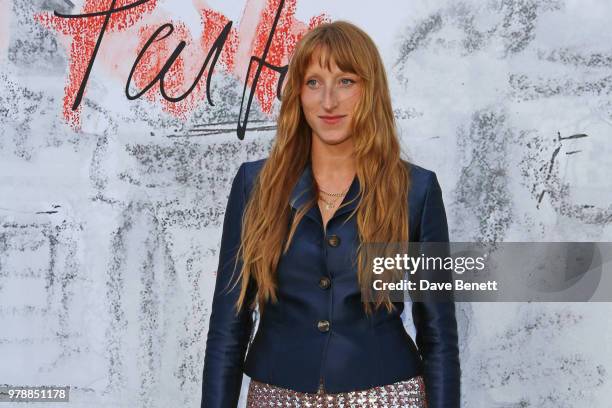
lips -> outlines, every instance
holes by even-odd
[[[326,116],[319,116],[319,117],[324,123],[329,124],[335,124],[341,121],[347,115],[332,115],[334,116],[328,115],[324,115]]]

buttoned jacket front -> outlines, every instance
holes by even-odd
[[[324,230],[320,211],[316,205],[310,209],[298,225],[288,251],[280,257],[277,272],[278,303],[267,303],[256,334],[246,354],[253,325],[252,313],[245,309],[236,317],[234,305],[238,296],[240,284],[229,290],[236,276],[232,272],[240,238],[242,214],[264,160],[242,163],[233,182],[224,221],[219,264],[207,339],[201,407],[235,407],[239,398],[243,372],[255,380],[302,392],[316,393],[321,380],[327,393],[336,393],[360,390],[408,379],[416,375],[423,375],[430,408],[459,407],[459,389],[460,375],[454,303],[450,302],[416,302],[412,304],[412,316],[417,331],[416,344],[405,330],[401,319],[404,303],[394,303],[397,309],[390,313],[383,307],[369,317],[364,313],[354,260],[359,239],[355,217],[348,217],[357,205],[359,182],[355,177],[342,204],[350,203],[338,209]],[[408,198],[410,241],[448,242],[448,227],[440,188],[435,173],[410,163],[411,187]],[[290,200],[293,213],[312,197],[312,169],[308,163],[293,189]],[[248,294],[247,305],[256,292],[252,283]]]

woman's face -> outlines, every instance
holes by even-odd
[[[337,145],[348,140],[351,136],[351,125],[356,106],[360,99],[362,91],[362,80],[355,74],[341,71],[332,60],[330,65],[331,71],[319,65],[317,52],[311,58],[311,64],[307,67],[301,89],[300,99],[305,118],[312,131],[312,137],[328,145]]]

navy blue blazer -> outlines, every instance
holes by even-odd
[[[318,205],[309,210],[297,228],[288,252],[281,256],[277,270],[278,284],[278,304],[267,303],[245,362],[245,356],[253,327],[252,311],[245,309],[236,317],[234,305],[240,290],[239,284],[231,291],[227,290],[230,277],[234,281],[240,269],[231,277],[240,237],[242,214],[258,173],[264,160],[242,163],[233,181],[224,220],[219,262],[206,347],[202,393],[202,408],[236,407],[241,389],[243,372],[255,380],[302,392],[316,393],[322,380],[326,392],[333,393],[361,390],[405,380],[417,375],[423,375],[430,408],[460,407],[460,370],[454,302],[416,302],[412,304],[412,315],[416,330],[416,345],[404,328],[400,316],[405,305],[401,302],[394,303],[397,309],[390,313],[383,307],[368,318],[364,311],[355,269],[353,265],[358,239],[355,216],[343,224],[357,204],[357,200],[339,209],[329,221],[325,233]],[[409,193],[410,241],[448,242],[448,227],[441,191],[435,172],[411,164],[411,188]],[[312,196],[312,168],[307,165],[292,192],[290,204],[295,211]],[[349,202],[358,195],[359,183],[356,176],[343,202]],[[253,299],[256,287],[251,284],[247,304]]]

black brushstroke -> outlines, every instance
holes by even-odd
[[[221,31],[212,45],[202,65],[191,86],[182,95],[176,96],[171,96],[165,91],[164,82],[166,75],[186,45],[186,41],[180,41],[175,49],[164,65],[152,81],[148,84],[138,93],[132,95],[129,90],[132,79],[138,65],[146,52],[153,42],[160,41],[166,38],[173,33],[174,29],[173,25],[169,23],[164,24],[157,29],[147,41],[138,55],[128,76],[126,83],[125,91],[126,97],[130,100],[134,100],[139,98],[159,81],[160,92],[163,98],[171,102],[178,102],[184,99],[194,90],[204,73],[210,61],[210,66],[207,74],[206,83],[206,95],[208,103],[214,107],[210,94],[212,74],[221,52],[229,35],[233,23],[230,20]],[[162,34],[166,28],[168,33]]]
[[[192,128],[193,129],[218,125],[230,125],[236,123],[233,121],[222,121],[218,122],[208,122],[201,124],[194,125]],[[255,120],[250,120],[251,123],[256,123],[269,122],[268,120],[262,119],[253,119]]]
[[[281,0],[277,9],[275,17],[263,52],[260,58],[252,56],[249,62],[243,90],[239,114],[238,120],[237,133],[239,139],[243,140],[245,135],[248,121],[248,117],[255,91],[261,72],[263,66],[278,72],[280,75],[277,87],[277,96],[280,100],[280,95],[282,87],[287,70],[287,66],[280,67],[272,65],[266,62],[266,58],[270,48],[283,6],[285,1]],[[249,96],[245,112],[244,123],[241,123],[242,114],[245,94],[252,62],[257,62],[257,66],[252,84],[250,88]]]
[[[116,0],[111,0],[111,6],[109,10],[89,13],[70,15],[57,12],[58,11],[54,12],[55,16],[62,18],[86,18],[102,16],[106,16],[110,17],[110,15],[131,9],[146,3],[151,0],[138,0],[133,3],[129,4],[123,6],[118,8],[114,8],[114,4],[116,4]]]
[[[227,129],[217,128],[209,129],[192,130],[199,133],[187,134],[172,134],[166,136],[168,137],[191,137],[208,136],[218,134],[228,133],[234,131],[234,128]],[[268,126],[263,126],[251,128],[247,129],[250,131],[263,131],[276,130],[278,126],[274,125]],[[191,130],[187,131],[190,132]]]
[[[565,137],[561,137],[559,132],[558,136],[558,140],[564,140],[580,138],[588,137],[588,135],[586,134],[576,134]]]
[[[84,94],[85,87],[87,83],[99,48],[103,37],[111,17],[118,10],[132,8],[139,4],[135,3],[144,3],[150,0],[140,0],[133,4],[124,6],[123,8],[115,9],[116,1],[118,0],[112,0],[108,10],[97,13],[70,15],[60,13],[56,11],[54,12],[55,16],[62,18],[84,18],[89,17],[93,14],[105,17],[92,54],[89,61],[87,68],[80,85],[74,103],[73,101],[72,110],[76,110],[80,103]]]
[[[135,60],[127,80],[125,90],[126,97],[130,100],[138,99],[159,81],[161,94],[163,98],[171,102],[178,102],[187,97],[195,88],[206,68],[210,64],[206,80],[206,95],[209,105],[214,106],[210,94],[210,86],[214,68],[229,35],[233,22],[229,21],[224,27],[211,47],[199,72],[189,89],[179,96],[169,96],[164,87],[164,77],[187,44],[181,40],[156,77],[139,92],[135,94],[130,94],[129,89],[135,70],[144,54],[153,42],[163,40],[173,33],[174,29],[173,25],[169,23],[161,25],[147,41]],[[279,66],[273,65],[266,61],[285,1],[281,0],[277,9],[264,50],[260,57],[254,56],[250,58],[243,88],[237,127],[238,139],[243,140],[247,129],[248,119],[254,95],[261,72],[264,67],[279,73],[276,94],[280,100],[282,87],[289,66]],[[81,103],[98,51],[112,15],[143,5],[151,0],[139,0],[116,8],[117,0],[111,0],[108,10],[77,14],[65,14],[54,10],[55,16],[61,18],[90,18],[103,16],[104,20],[93,51],[72,106],[72,110],[76,110]],[[244,121],[242,119],[246,89],[253,61],[257,63],[253,81],[244,113]],[[257,127],[252,130],[262,130]],[[71,4],[68,0],[64,1]]]
[[[563,146],[563,140],[575,139],[587,137],[589,136],[586,134],[576,134],[565,137],[562,137],[559,130],[557,133],[557,141],[559,141],[559,146],[554,150],[551,158],[549,162],[549,166],[545,181],[546,185],[550,179],[554,165],[555,160],[559,152]],[[536,208],[538,208],[547,190],[545,188],[539,195]],[[569,155],[581,152],[581,150],[576,150],[572,151],[566,152],[566,155]],[[540,170],[541,170],[547,165],[543,165]]]

